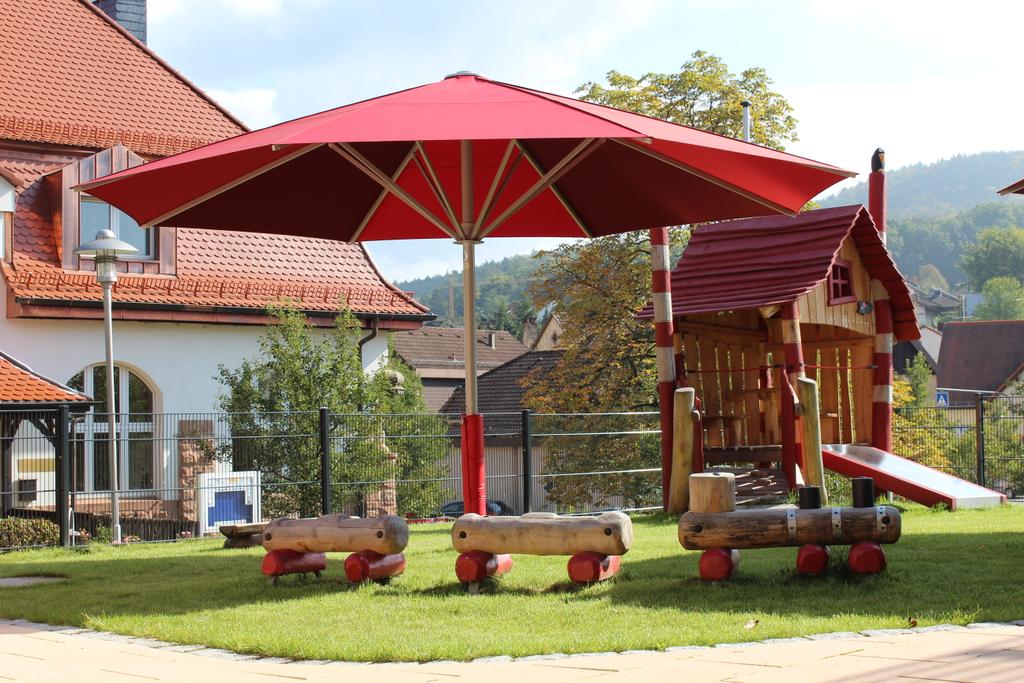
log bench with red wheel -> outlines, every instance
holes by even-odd
[[[512,554],[549,556],[554,555],[571,555],[567,567],[569,578],[577,584],[590,584],[605,580],[619,573],[622,555],[628,551],[632,542],[632,522],[626,514],[619,512],[606,512],[596,517],[559,516],[553,513],[530,513],[520,516],[505,516],[485,517],[474,514],[463,515],[455,523],[452,530],[452,547],[461,553],[456,562],[456,575],[470,592],[477,593],[481,581],[508,573],[512,568]]]
[[[299,573],[313,573],[318,576],[326,567],[326,552],[350,552],[344,563],[345,577],[352,583],[371,581],[385,583],[404,572],[405,560],[403,552],[408,542],[408,524],[403,518],[393,515],[384,515],[374,518],[360,518],[343,515],[326,515],[316,518],[294,519],[277,519],[267,525],[262,534],[262,545],[268,551],[262,563],[262,573],[275,582],[280,575]]]
[[[797,572],[802,575],[819,575],[828,567],[831,545],[851,545],[847,564],[853,574],[877,574],[885,569],[886,559],[881,544],[895,543],[901,535],[901,518],[898,510],[890,506],[875,506],[873,481],[869,478],[853,479],[854,507],[821,507],[819,488],[802,486],[799,492],[800,507],[735,510],[735,486],[732,474],[710,472],[692,475],[690,480],[691,508],[679,519],[678,532],[680,544],[688,550],[704,550],[699,565],[700,576],[707,580],[718,581],[728,579],[738,566],[740,549],[798,546]]]

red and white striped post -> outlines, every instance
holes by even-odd
[[[885,451],[892,450],[893,350],[893,321],[891,303],[888,292],[882,282],[873,280],[871,285],[876,328],[874,362],[875,367],[872,412],[872,446]],[[869,177],[869,210],[883,243],[886,241],[886,198],[885,153],[880,147],[872,156],[872,171]]]
[[[794,489],[799,485],[797,465],[802,459],[798,440],[799,430],[796,429],[795,396],[798,378],[804,377],[804,364],[798,307],[794,302],[781,305],[780,316],[782,337],[786,369],[784,370],[788,379],[788,386],[780,387],[783,449],[783,468],[790,489]]]
[[[671,289],[671,276],[669,258],[669,232],[667,227],[650,229],[652,276],[652,293],[655,327],[658,382],[658,399],[660,416],[662,468],[663,506],[667,511],[671,476],[673,432],[673,407],[675,383],[675,362],[674,353]]]

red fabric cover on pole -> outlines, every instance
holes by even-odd
[[[486,516],[486,482],[483,415],[476,414],[464,416],[462,422],[462,474],[464,513],[473,513]]]
[[[326,553],[311,553],[288,549],[280,549],[267,552],[263,559],[261,569],[264,575],[274,577],[287,574],[313,572],[318,572],[326,569]]]
[[[369,580],[381,580],[393,577],[403,573],[406,565],[404,554],[400,553],[384,555],[371,551],[361,551],[349,555],[346,559],[344,565],[346,577],[350,583],[359,583]]]
[[[567,563],[567,569],[570,580],[579,584],[588,584],[602,581],[617,574],[621,565],[621,557],[617,555],[607,556],[599,553],[587,551],[572,556]]]
[[[512,556],[508,554],[493,555],[482,551],[475,550],[460,554],[456,561],[456,576],[461,582],[466,583],[478,582],[490,577],[500,576],[511,571],[513,564]]]

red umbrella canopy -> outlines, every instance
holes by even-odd
[[[796,213],[812,196],[853,173],[807,159],[636,114],[461,73],[437,82],[297,119],[136,167],[83,185],[82,189],[124,210],[142,225],[162,224],[292,234],[349,241],[449,237],[462,241],[502,236],[596,236],[667,225],[777,213]]]

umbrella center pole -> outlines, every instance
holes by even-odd
[[[478,413],[477,388],[475,290],[475,249],[480,240],[475,235],[473,175],[473,150],[471,140],[462,140],[460,147],[461,177],[461,223],[463,255],[463,298],[465,341],[465,385],[466,407],[462,425],[462,475],[464,512],[486,515],[486,478],[483,418]]]

